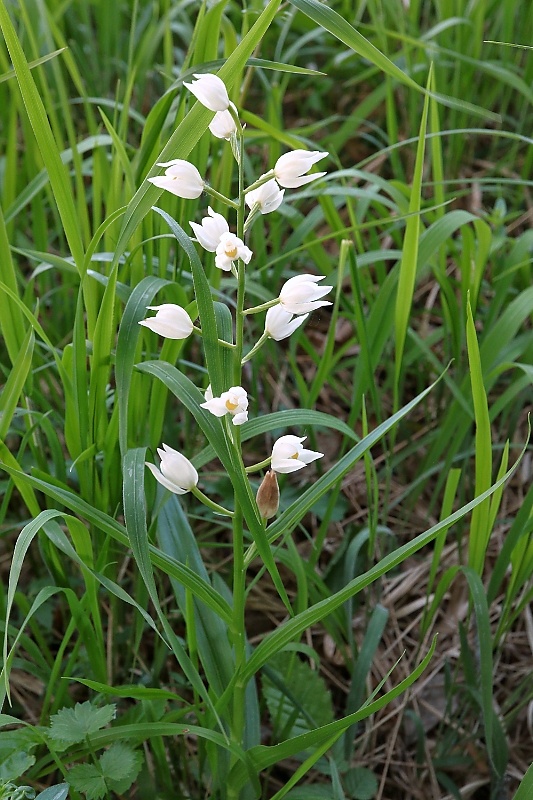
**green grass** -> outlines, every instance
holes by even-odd
[[[153,797],[273,798],[456,797],[475,779],[496,799],[506,780],[526,798],[531,757],[525,714],[533,695],[525,630],[533,591],[532,503],[528,459],[533,347],[532,235],[529,225],[533,61],[529,50],[495,43],[530,44],[533,18],[509,2],[366,2],[300,0],[219,4],[26,0],[1,4],[0,97],[4,111],[0,131],[0,361],[1,563],[0,626],[4,639],[0,728],[0,797],[80,798]],[[155,163],[185,157],[225,196],[239,195],[232,149],[207,131],[211,115],[182,86],[200,69],[220,74],[244,122],[243,179],[248,186],[288,149],[328,150],[323,181],[286,192],[284,205],[253,223],[246,241],[255,255],[245,274],[247,307],[270,301],[287,278],[309,271],[327,276],[333,306],[319,310],[288,340],[267,343],[244,367],[242,380],[250,395],[250,420],[239,432],[245,461],[223,425],[198,407],[209,381],[218,395],[241,366],[217,338],[231,342],[245,280],[213,268],[213,257],[190,243],[188,222],[225,208],[218,199],[182,200],[144,180],[162,171]],[[326,456],[295,475],[280,476],[281,511],[264,529],[254,501],[260,478],[244,468],[263,459],[275,438],[290,431]],[[189,494],[179,497],[158,490],[143,468],[164,441],[194,461],[206,495],[235,513],[232,519],[218,515]],[[165,341],[138,325],[150,304],[177,303],[199,318],[203,339]],[[263,315],[243,317],[245,352],[262,334]],[[428,724],[424,691],[439,680],[438,719]],[[395,765],[400,755],[410,780]],[[379,743],[390,742],[390,762]]]

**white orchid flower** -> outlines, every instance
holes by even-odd
[[[251,250],[246,246],[242,240],[232,233],[226,231],[220,238],[219,243],[216,248],[215,266],[225,271],[230,271],[234,260],[239,258],[246,264],[248,264],[253,254]]]
[[[319,299],[332,290],[333,286],[318,286],[317,283],[325,278],[325,276],[316,276],[309,274],[302,274],[294,277],[288,280],[282,288],[279,297],[281,307],[288,312],[299,315],[311,312],[323,306],[331,305],[331,302]]]
[[[203,105],[210,110],[216,112],[221,112],[227,110],[230,102],[226,87],[223,81],[216,75],[207,73],[203,74],[195,74],[193,83],[183,83],[198,100]]]
[[[209,126],[210,132],[217,138],[229,140],[234,133],[236,133],[237,127],[234,117],[229,110],[217,111]],[[231,107],[236,114],[237,111],[236,107],[231,101],[228,107]]]
[[[190,461],[180,453],[164,443],[157,451],[160,458],[160,470],[153,464],[145,461],[145,463],[159,483],[172,492],[179,495],[185,494],[193,489],[197,485],[198,479],[198,473]]]
[[[205,184],[199,172],[195,166],[189,162],[182,159],[175,159],[169,162],[158,163],[158,166],[166,167],[165,175],[148,178],[148,181],[158,187],[166,190],[179,197],[187,199],[196,199],[202,194]]]
[[[280,189],[276,181],[272,179],[261,185],[258,189],[247,192],[245,196],[245,202],[252,211],[257,203],[261,214],[266,214],[276,210],[282,203],[285,191]]]
[[[187,338],[193,332],[193,324],[187,312],[181,306],[174,304],[163,304],[158,306],[151,306],[147,308],[156,311],[156,315],[140,321],[139,324],[166,338],[178,340]]]
[[[299,437],[292,435],[285,435],[276,440],[273,446],[271,460],[271,469],[278,473],[290,473],[298,470],[304,467],[308,464],[324,456],[321,452],[304,449],[302,443],[307,437]]]
[[[293,313],[287,311],[279,305],[271,307],[267,312],[265,322],[265,334],[276,341],[280,341],[290,336],[299,326],[303,324],[309,315],[308,313],[298,316],[293,319]]]
[[[190,224],[196,236],[197,240],[203,248],[210,252],[215,252],[220,241],[223,235],[229,233],[229,226],[224,216],[215,212],[209,207],[208,212],[209,216],[202,219],[200,224],[191,221]]]
[[[314,164],[328,155],[328,152],[297,150],[282,155],[278,160],[274,168],[274,176],[280,185],[287,188],[297,188],[325,175],[325,172],[317,173],[306,176],[305,174]]]
[[[232,387],[219,397],[213,397],[210,385],[206,391],[206,402],[202,403],[201,407],[206,409],[216,417],[221,417],[229,413],[232,417],[232,421],[234,425],[240,425],[247,421],[248,417],[248,399],[246,390],[239,386]],[[208,393],[212,396],[208,399]]]

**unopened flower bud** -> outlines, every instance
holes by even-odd
[[[263,480],[257,492],[256,501],[262,518],[266,520],[271,518],[277,513],[279,506],[279,489],[277,481],[277,475],[273,470],[269,470],[265,475]]]

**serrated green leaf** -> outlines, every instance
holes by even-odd
[[[68,771],[68,779],[72,788],[79,792],[83,792],[88,800],[99,800],[105,796],[107,792],[107,787],[103,776],[96,766],[88,764],[82,764],[74,767]]]
[[[50,736],[55,739],[74,744],[83,741],[89,736],[107,725],[114,719],[116,711],[116,704],[110,704],[97,709],[88,700],[83,703],[77,703],[74,708],[64,708],[51,717]]]
[[[373,772],[367,768],[363,767],[356,767],[348,771],[345,777],[345,787],[350,797],[354,800],[371,800],[377,792],[378,788],[378,782]]]
[[[263,688],[265,700],[276,729],[284,738],[300,734],[332,722],[334,717],[331,696],[322,677],[294,653],[282,652],[270,660],[263,676]]]
[[[142,759],[141,754],[122,742],[114,742],[109,749],[104,752],[99,761],[102,772],[107,782],[111,781],[115,782],[122,781],[129,779],[128,787],[133,781],[140,770],[142,763]]]
[[[356,722],[369,716],[390,703],[392,699],[398,696],[417,680],[429,663],[436,647],[436,636],[427,654],[411,674],[391,690],[377,699],[366,703],[357,712],[342,719],[338,719],[322,727],[291,738],[278,744],[269,746],[261,745],[251,748],[247,753],[252,760],[255,769],[259,771],[267,768],[283,759],[294,756],[310,748],[323,748],[323,753],[328,748],[332,746],[341,733]],[[235,786],[243,786],[246,778],[241,765],[237,764],[233,769],[230,778]]]

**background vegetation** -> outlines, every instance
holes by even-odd
[[[373,798],[512,798],[532,759],[533,541],[531,451],[526,449],[533,369],[531,188],[533,59],[529,49],[499,44],[533,42],[533,19],[528,2],[388,0],[266,3],[51,0],[3,0],[0,18],[5,43],[0,49],[0,262],[1,394],[0,629],[6,638],[0,744],[0,797],[31,797],[29,786],[49,798],[156,797]],[[223,74],[246,123],[247,173],[258,176],[288,149],[306,147],[331,153],[326,180],[301,189],[250,233],[256,268],[247,287],[258,304],[270,299],[281,278],[307,271],[326,275],[335,288],[335,303],[280,346],[264,347],[247,372],[254,415],[290,409],[326,411],[337,423],[308,414],[299,434],[326,454],[316,476],[338,467],[338,480],[308,509],[298,503],[310,477],[289,476],[282,485],[282,509],[298,508],[290,535],[271,544],[296,620],[291,620],[261,561],[250,554],[247,630],[258,668],[250,695],[245,759],[227,748],[214,711],[232,677],[232,656],[226,633],[231,599],[230,535],[223,522],[195,504],[124,479],[124,463],[165,440],[192,457],[210,494],[223,500],[232,494],[228,479],[172,386],[133,366],[157,358],[177,365],[199,387],[208,383],[198,346],[138,336],[137,321],[155,297],[187,306],[193,299],[190,262],[162,217],[150,210],[157,196],[144,180],[161,156],[189,158],[225,194],[233,194],[231,151],[205,133],[210,114],[195,109],[182,84],[199,68]],[[202,203],[162,195],[156,203],[181,223],[200,218]],[[499,486],[469,513],[433,527],[499,482]],[[232,298],[233,283],[213,271],[208,280],[224,298]],[[391,427],[388,420],[441,376],[438,384]],[[362,436],[359,460],[341,461]],[[143,520],[144,490],[149,537],[137,539]],[[526,800],[533,783],[532,774],[515,796]],[[357,711],[352,725],[326,727]],[[250,461],[264,458],[250,440]]]

